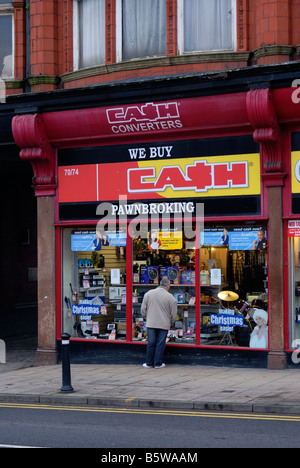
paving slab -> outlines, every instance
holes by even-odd
[[[60,391],[62,384],[62,364],[52,366],[36,367],[35,348],[29,345],[22,349],[22,344],[17,341],[17,345],[8,352],[7,364],[0,364],[0,402],[86,405],[95,406],[155,408],[172,408],[182,411],[226,411],[293,414],[300,415],[300,367],[278,371],[265,369],[184,365],[169,365],[162,369],[144,369],[141,364],[71,364],[72,393],[64,393]]]

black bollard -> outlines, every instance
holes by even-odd
[[[71,336],[67,333],[65,333],[61,335],[62,343],[62,386],[60,390],[61,392],[66,393],[70,393],[74,391],[71,382],[70,358],[70,342],[69,340]]]

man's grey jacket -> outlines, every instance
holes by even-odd
[[[166,288],[160,286],[153,290],[148,291],[145,295],[143,301],[141,311],[142,315],[146,318],[146,326],[149,328],[154,328],[168,330],[171,328],[171,324],[175,321],[177,314],[177,302],[175,298],[168,292]]]

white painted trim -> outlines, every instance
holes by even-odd
[[[118,63],[122,61],[122,0],[116,0],[116,62]]]
[[[7,4],[3,5],[0,5],[0,16],[11,16],[12,26],[12,38],[11,36],[12,44],[12,65],[11,63],[12,69],[12,74],[9,78],[9,76],[2,78],[5,80],[14,79],[15,74],[14,70],[15,62],[15,41],[14,14],[14,9],[11,5]],[[0,74],[2,71],[2,64],[0,64]]]
[[[178,55],[182,55],[185,54],[184,49],[184,0],[177,0],[177,31],[178,51]],[[204,50],[194,51],[195,53],[204,52],[202,53],[208,52],[225,51],[230,50],[237,51],[237,0],[231,0],[232,6],[232,43],[233,49],[222,49],[210,50],[208,51]],[[186,52],[190,54],[194,52]]]
[[[79,70],[79,0],[73,0],[73,71],[75,71]]]

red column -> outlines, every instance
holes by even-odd
[[[244,52],[249,50],[249,0],[237,0],[237,51]]]
[[[55,255],[54,198],[56,191],[56,179],[55,175],[56,153],[48,141],[43,125],[42,117],[37,114],[13,117],[12,128],[15,142],[21,149],[20,158],[30,162],[34,170],[33,184],[37,198],[38,240],[38,338],[37,365],[48,365],[57,363],[56,339],[56,290],[55,271],[56,259]]]
[[[278,122],[271,91],[267,89],[257,89],[249,92],[247,96],[247,107],[249,120],[254,130],[254,138],[261,146],[261,152],[263,171],[262,177],[267,190],[269,227],[268,232],[268,279],[269,301],[269,344],[268,367],[272,369],[283,369],[287,367],[287,358],[285,350],[284,297],[284,249],[282,207],[282,191],[286,175],[283,170],[283,137]]]
[[[61,8],[58,15],[58,49],[59,57],[58,64],[62,67],[57,74],[68,73],[73,71],[73,0],[63,0],[62,5],[57,6]]]
[[[29,81],[34,92],[52,90],[56,88],[56,77],[58,74],[57,66],[58,62],[58,4],[57,0],[30,0],[30,22],[31,44],[31,77]]]
[[[252,48],[254,49],[258,64],[264,64],[289,61],[290,59],[291,48],[286,46],[292,46],[292,4],[291,0],[257,0],[255,1],[249,3],[252,9],[254,22],[252,32]]]
[[[177,0],[167,0],[166,5],[166,9],[167,29],[167,56],[173,56],[178,54],[177,46]]]
[[[20,1],[16,1],[12,2],[14,9],[14,22],[15,62],[15,73],[14,75],[16,80],[20,80],[24,78],[26,74],[26,15],[25,8],[26,4],[25,0]]]
[[[106,0],[105,12],[106,20],[105,18],[106,25],[105,23],[106,37],[106,64],[116,63],[116,4],[115,0]]]

